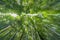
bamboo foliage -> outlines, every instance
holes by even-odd
[[[60,1],[58,0],[0,0],[0,40],[60,40],[60,26],[59,28],[60,24],[60,4],[59,6]]]

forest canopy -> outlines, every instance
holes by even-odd
[[[0,0],[0,40],[60,40],[60,0]]]

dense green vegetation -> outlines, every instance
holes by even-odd
[[[0,40],[60,40],[60,0],[0,0]]]

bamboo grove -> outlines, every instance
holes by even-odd
[[[0,40],[60,40],[60,0],[0,0]]]

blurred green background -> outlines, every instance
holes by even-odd
[[[60,0],[0,0],[0,40],[60,40]]]

